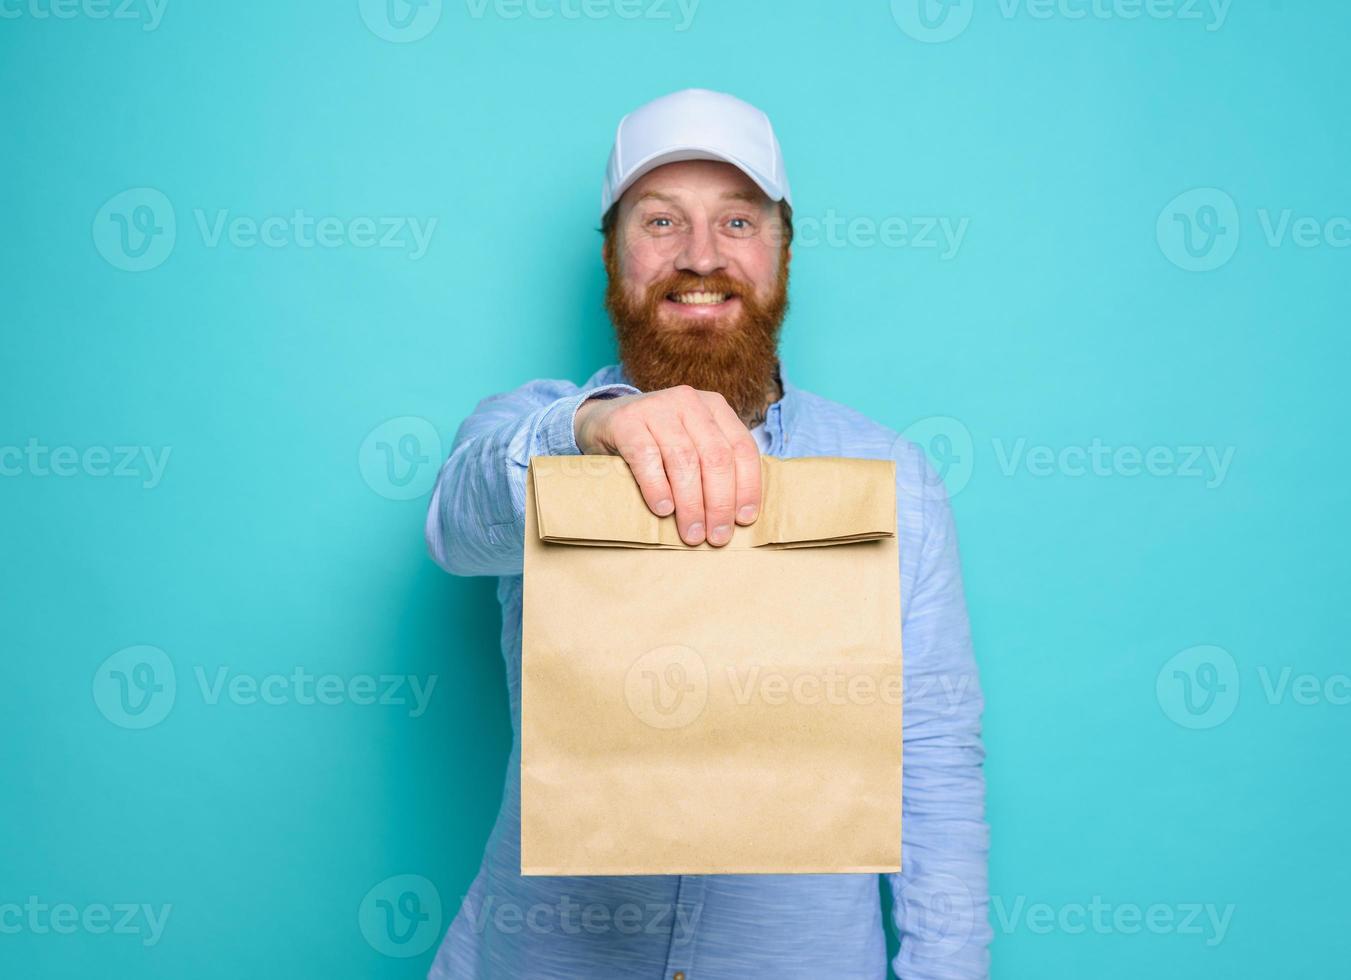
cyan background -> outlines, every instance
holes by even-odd
[[[433,955],[384,956],[360,929],[367,893],[393,875],[422,875],[442,898],[438,937],[472,877],[500,797],[509,736],[492,582],[445,577],[423,552],[424,494],[407,500],[382,475],[387,453],[366,436],[390,418],[424,419],[440,437],[402,445],[429,461],[398,471],[416,491],[477,399],[539,376],[582,378],[612,358],[596,232],[600,177],[618,116],[647,99],[692,84],[734,92],[770,112],[786,151],[801,231],[830,219],[968,218],[960,251],[884,246],[859,233],[796,248],[784,364],[795,382],[901,428],[913,429],[948,460],[985,695],[996,978],[1331,977],[1346,969],[1348,704],[1346,688],[1348,247],[1269,244],[1261,216],[1312,216],[1346,240],[1350,9],[1331,1],[1197,4],[1198,19],[1130,14],[1129,0],[1049,7],[963,0],[926,36],[906,0],[834,4],[701,0],[684,31],[679,8],[591,6],[533,8],[433,2],[404,44],[378,37],[380,2],[180,2],[118,20],[80,3],[51,18],[49,0],[5,0],[0,26],[0,447],[147,447],[171,453],[161,480],[45,475],[12,453],[2,479],[0,903],[172,905],[162,936],[19,930],[0,933],[3,977],[420,977]],[[207,245],[194,210],[207,214],[437,219],[429,250]],[[429,710],[414,719],[406,706],[207,703],[193,673],[437,676]],[[1187,475],[1034,473],[1001,463],[1020,438],[1029,446],[1208,447],[1233,459],[1217,486]],[[162,650],[176,668],[177,696],[158,725],[133,731],[105,716],[109,656],[142,643]],[[173,206],[177,236],[159,267],[135,273],[110,260],[106,202],[130,188],[154,188]],[[1076,923],[1094,899],[1115,908],[1233,906],[1226,933]],[[1224,227],[1196,272],[1156,222]],[[1317,699],[1265,691],[1285,668],[1329,685]],[[1191,188],[1216,188],[1179,219],[1166,208]]]

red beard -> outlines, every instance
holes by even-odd
[[[605,263],[608,279],[605,304],[616,330],[620,360],[633,384],[646,393],[686,384],[699,390],[720,392],[745,423],[762,417],[768,404],[777,396],[778,337],[788,306],[788,250],[786,244],[780,254],[779,273],[772,295],[762,303],[750,285],[719,272],[706,277],[680,272],[649,286],[640,300],[634,302],[621,286],[613,248],[606,248]],[[669,294],[698,291],[732,294],[739,298],[738,311],[715,318],[679,318],[661,310],[664,301]]]

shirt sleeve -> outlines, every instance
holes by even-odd
[[[458,430],[449,456],[440,468],[427,513],[425,532],[429,552],[440,567],[456,575],[512,575],[522,571],[524,535],[525,478],[531,456],[581,454],[575,439],[574,418],[584,400],[640,393],[638,388],[625,384],[611,384],[582,389],[568,381],[540,380],[482,400]]]
[[[964,596],[956,531],[944,484],[919,449],[898,457],[898,479],[922,516],[917,565],[908,609],[902,610],[904,666],[902,872],[888,875],[900,948],[891,965],[900,980],[975,980],[989,976],[988,866],[989,832],[985,817],[984,751],[980,729],[983,703]]]

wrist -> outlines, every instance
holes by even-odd
[[[595,454],[596,450],[591,438],[591,426],[587,423],[598,407],[598,402],[602,400],[595,397],[590,397],[582,402],[578,407],[574,415],[573,423],[574,431],[574,439],[582,454]]]

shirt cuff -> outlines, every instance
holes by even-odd
[[[576,441],[575,428],[575,416],[583,402],[593,398],[611,398],[632,394],[641,394],[640,390],[632,385],[617,383],[582,390],[577,394],[557,400],[542,415],[531,439],[530,455],[581,455],[581,450]]]

